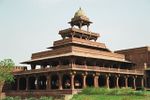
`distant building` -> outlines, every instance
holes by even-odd
[[[130,49],[117,51],[115,53],[111,51],[106,47],[104,43],[100,43],[96,41],[100,35],[96,33],[89,31],[89,27],[92,22],[89,19],[84,13],[82,9],[79,9],[69,23],[71,26],[70,28],[59,31],[59,35],[61,35],[62,39],[57,41],[54,41],[53,46],[48,48],[48,50],[32,54],[31,60],[23,62],[22,64],[27,64],[31,65],[31,70],[27,70],[16,72],[14,72],[15,79],[15,83],[11,84],[10,88],[5,89],[6,95],[13,96],[20,96],[25,97],[29,95],[35,96],[37,97],[42,96],[57,95],[72,94],[80,92],[84,88],[91,86],[98,87],[116,88],[127,87],[131,87],[134,89],[141,89],[148,85],[147,82],[147,76],[148,70],[145,72],[145,68],[150,65],[150,49],[147,47]],[[83,26],[85,28],[86,25],[86,30],[83,30]],[[39,69],[35,66],[40,66],[40,69]]]

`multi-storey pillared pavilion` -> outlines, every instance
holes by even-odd
[[[23,62],[23,64],[27,64],[31,65],[31,70],[25,70],[14,73],[15,79],[15,83],[11,84],[10,88],[5,89],[7,95],[12,96],[25,96],[29,95],[36,96],[42,96],[66,94],[73,94],[79,92],[84,88],[89,86],[100,87],[114,88],[125,87],[131,87],[134,89],[139,89],[144,87],[144,70],[136,70],[136,64],[131,62],[132,61],[127,60],[124,54],[115,53],[111,51],[106,47],[104,43],[100,43],[95,41],[100,37],[100,34],[89,31],[89,27],[92,22],[89,19],[84,13],[82,9],[79,9],[69,23],[71,26],[70,28],[59,31],[59,35],[61,35],[62,39],[54,42],[53,47],[49,47],[47,51],[44,51],[32,54],[31,60]],[[86,28],[88,29],[84,30],[83,31],[83,27]],[[38,65],[41,68],[37,68]]]

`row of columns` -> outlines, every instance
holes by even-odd
[[[128,81],[129,76],[123,76],[117,75],[113,76],[115,77],[115,87],[118,88],[119,88],[119,78],[123,77],[124,79],[124,87],[128,87],[129,84]],[[92,77],[93,75],[93,81],[94,81],[93,83],[94,87],[99,87],[99,81],[102,81],[98,79],[100,78],[99,77],[100,75],[93,74]],[[105,87],[110,88],[110,79],[111,75],[110,74],[106,74],[104,75],[105,77]],[[49,90],[51,86],[51,77],[50,75],[46,75],[46,90]],[[86,74],[82,74],[82,88],[86,88],[87,86],[86,80],[88,75]],[[75,89],[75,85],[74,87],[75,82],[74,79],[76,74],[70,74],[71,85],[71,89]],[[62,78],[63,74],[59,73],[61,74],[58,74],[59,89],[61,90],[63,89],[62,84]],[[137,76],[130,76],[131,77],[133,78],[133,88],[136,89],[136,80]],[[29,77],[26,77],[26,89],[25,89],[26,91],[29,90]],[[141,87],[144,87],[144,79],[145,78],[141,77]],[[17,90],[19,90],[19,78],[16,79],[17,86]],[[35,81],[39,82],[37,81],[38,79],[38,77],[35,77]],[[36,89],[38,89],[38,85],[37,84]]]
[[[67,58],[64,60],[67,61],[67,65],[72,65],[73,66],[77,65],[78,67],[78,65],[91,66],[95,66],[99,67],[97,66],[103,67],[112,68],[116,68],[120,69],[121,67],[124,68],[122,67],[126,66],[127,69],[127,66],[126,65],[120,65],[122,64],[120,63],[112,63],[102,62],[100,63],[99,61],[99,63],[95,61],[90,61],[90,64],[88,60],[84,59],[84,58],[79,60],[76,58],[71,58],[67,59]],[[57,61],[59,62],[55,62],[57,63],[53,65],[53,64],[49,66],[52,67],[60,66],[64,65],[63,62],[65,61],[62,60],[63,61],[60,60],[61,58]],[[36,69],[36,64],[31,64],[31,70],[34,69]],[[40,65],[40,67],[41,69],[46,68],[50,65]],[[132,65],[128,65],[128,67],[129,67],[132,68],[129,66],[133,66]]]

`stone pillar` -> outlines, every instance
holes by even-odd
[[[42,69],[46,68],[46,65],[41,65],[41,69]]]
[[[84,59],[83,64],[84,62],[84,67],[87,68],[86,61],[86,59]]]
[[[90,24],[87,24],[87,30],[89,33],[89,28]]]
[[[62,86],[62,74],[57,75],[59,76],[59,89],[62,90],[63,89]]]
[[[86,88],[86,75],[83,75],[83,88]]]
[[[71,88],[73,91],[74,87],[74,76],[76,75],[72,74],[71,77]]]
[[[32,64],[31,65],[31,69],[36,69],[36,65]]]
[[[127,89],[128,85],[128,76],[125,76],[125,86]]]
[[[27,75],[26,80],[26,91],[28,91],[29,87],[29,77]]]
[[[70,64],[69,64],[72,68],[75,64],[75,59],[72,57],[70,60]]]
[[[48,73],[47,78],[46,90],[49,90],[51,87],[51,78],[49,74]]]
[[[62,65],[61,60],[62,59],[59,59],[57,67],[60,67]]]
[[[144,88],[144,78],[142,76],[141,81],[141,87]]]
[[[38,86],[38,75],[35,79],[35,89],[38,90],[39,89]]]
[[[144,87],[147,88],[147,76],[145,74],[144,79]]]
[[[110,75],[106,74],[106,88],[109,88],[109,76]]]
[[[119,88],[119,77],[120,76],[116,75],[116,88]]]
[[[18,92],[20,85],[19,87],[19,82],[20,78],[19,77],[16,79],[17,83],[17,90]]]
[[[136,77],[137,76],[133,77],[133,88],[136,89]]]
[[[99,78],[96,74],[94,77],[94,87],[98,87],[98,78]]]

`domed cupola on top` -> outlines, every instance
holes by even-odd
[[[76,13],[75,11],[75,13],[73,18],[72,18],[70,22],[69,22],[72,27],[77,26],[81,29],[83,25],[84,27],[86,25],[87,26],[87,30],[89,30],[89,25],[92,23],[86,15],[84,11],[80,8],[79,9]]]

